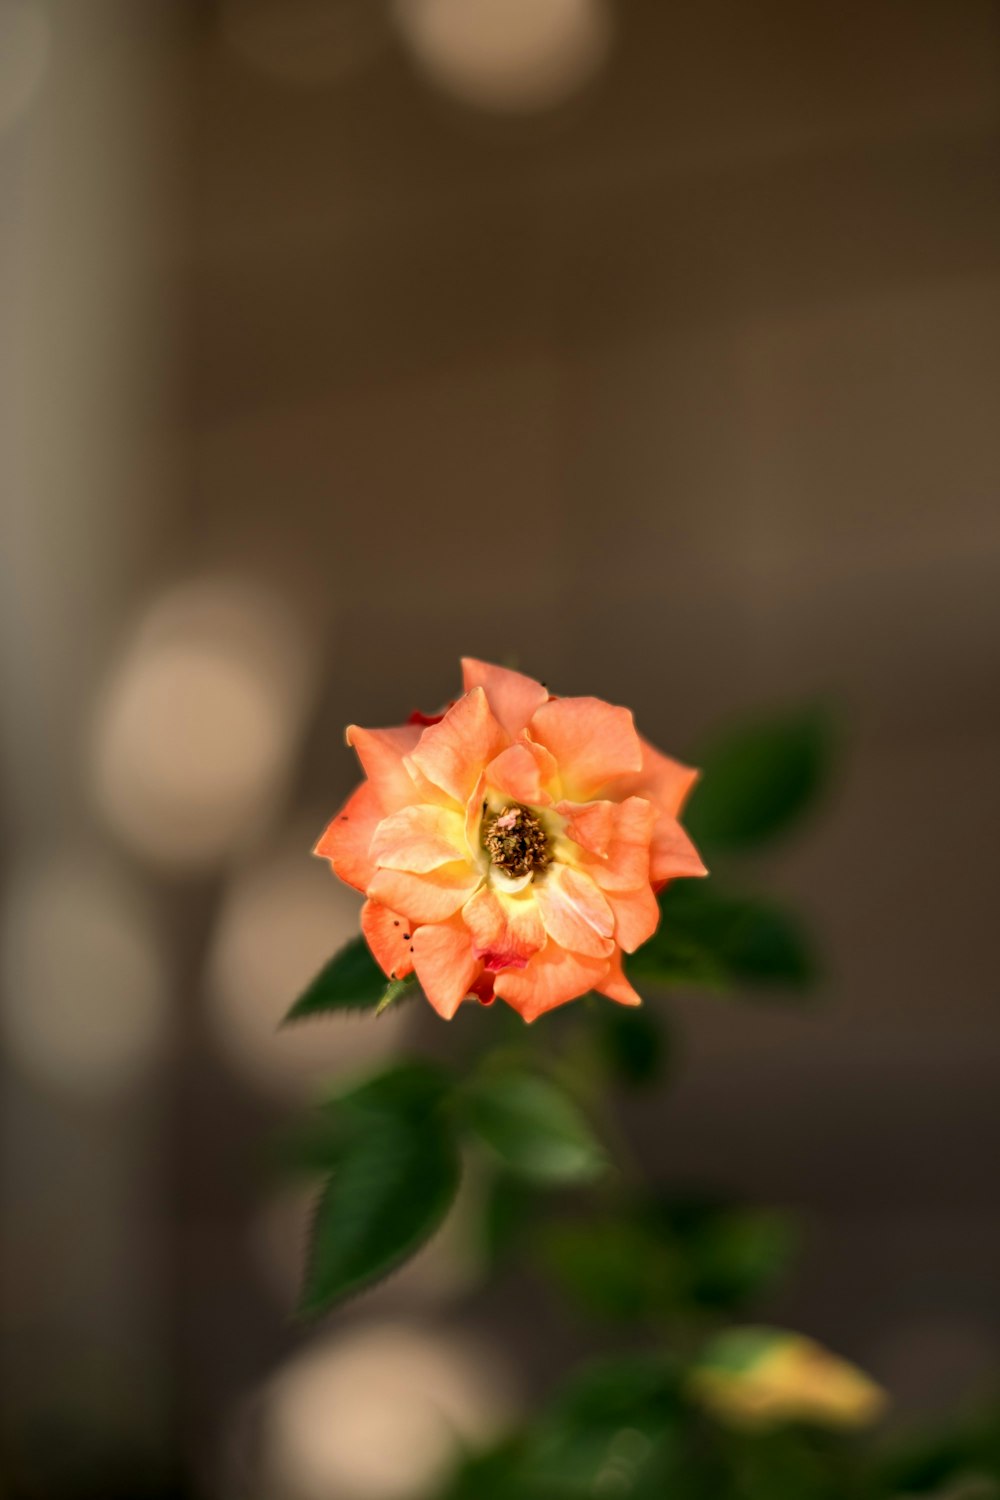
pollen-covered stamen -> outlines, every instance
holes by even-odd
[[[484,821],[482,838],[484,846],[493,865],[511,877],[522,877],[542,868],[550,862],[551,856],[545,832],[538,818],[526,808],[513,803],[493,818]]]

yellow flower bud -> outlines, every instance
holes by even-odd
[[[711,1342],[689,1378],[689,1390],[696,1400],[727,1425],[748,1429],[759,1429],[799,1421],[838,1429],[855,1429],[869,1425],[881,1416],[888,1402],[885,1392],[858,1368],[804,1336],[771,1328],[751,1327],[728,1330]]]

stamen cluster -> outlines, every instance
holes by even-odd
[[[520,878],[542,868],[551,860],[547,837],[539,819],[527,809],[513,803],[483,825],[483,843],[493,865],[511,877]]]

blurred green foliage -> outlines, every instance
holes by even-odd
[[[495,1251],[517,1242],[527,1202],[537,1229],[533,1253],[582,1308],[603,1318],[662,1322],[679,1310],[735,1308],[770,1282],[788,1259],[791,1230],[778,1216],[638,1198],[583,1221],[546,1222],[533,1199],[515,1186],[588,1188],[606,1175],[612,1155],[594,1127],[593,1090],[610,1082],[634,1088],[661,1078],[671,1048],[663,1015],[652,1009],[632,1013],[602,1001],[578,1008],[600,1067],[596,1078],[572,1056],[541,1055],[532,1043],[486,1056],[460,1078],[426,1064],[403,1063],[340,1096],[283,1146],[289,1165],[323,1176],[300,1310],[313,1315],[389,1272],[423,1244],[446,1214],[457,1189],[461,1150],[482,1149],[496,1171],[487,1234]],[[800,993],[814,981],[818,967],[810,941],[795,918],[772,900],[724,889],[714,880],[674,880],[661,894],[662,920],[654,937],[629,961],[633,980],[665,986]],[[742,728],[707,749],[690,820],[708,846],[742,850],[788,827],[821,788],[831,757],[826,715],[811,710]],[[387,983],[360,936],[330,960],[288,1012],[289,1022],[357,1009],[377,1012],[416,990],[414,981]]]
[[[778,1212],[666,1197],[628,1205],[624,1211],[597,1219],[556,1220],[539,1226],[532,1243],[540,1263],[581,1312],[606,1320],[636,1323],[647,1328],[669,1328],[670,1320],[737,1312],[769,1291],[789,1267],[799,1240],[793,1221]]]
[[[564,1089],[546,1077],[516,1069],[490,1070],[473,1079],[461,1096],[469,1126],[511,1173],[533,1182],[552,1184],[590,1182],[607,1169],[608,1160],[582,1110]]]
[[[608,1005],[602,1001],[595,1019],[595,1036],[612,1081],[630,1089],[643,1088],[663,1079],[670,1066],[672,1055],[672,1040],[664,1015],[647,1006],[637,1009]]]
[[[675,881],[660,896],[662,920],[653,937],[631,958],[628,968],[633,982],[647,980],[658,984],[734,990],[771,989],[789,994],[802,993],[817,980],[819,965],[802,922],[776,904],[757,898],[727,893],[712,879]]]
[[[949,1425],[898,1437],[880,1458],[879,1475],[887,1493],[910,1496],[951,1497],[955,1500],[997,1500],[1000,1495],[1000,1401],[999,1397],[991,1407]]]
[[[985,1500],[1000,1495],[1000,1421],[996,1415],[915,1442],[876,1446],[846,1427],[852,1368],[792,1335],[728,1326],[767,1298],[794,1262],[799,1233],[788,1215],[706,1196],[649,1191],[614,1163],[622,1156],[603,1098],[610,1085],[632,1091],[664,1079],[677,1052],[662,1000],[634,1012],[593,997],[527,1031],[487,1027],[488,1044],[453,1071],[422,1062],[401,1062],[332,1100],[283,1150],[284,1161],[323,1178],[300,1309],[314,1315],[392,1270],[425,1243],[447,1213],[457,1190],[462,1153],[475,1153],[488,1176],[481,1236],[490,1267],[513,1254],[554,1284],[576,1314],[616,1328],[633,1349],[569,1375],[529,1421],[491,1452],[465,1457],[447,1488],[445,1500],[783,1500],[894,1500],[920,1495],[946,1500]],[[683,821],[721,878],[672,881],[660,895],[662,919],[654,937],[629,960],[629,976],[642,989],[710,989],[748,997],[804,996],[821,974],[814,943],[799,917],[773,897],[739,890],[736,860],[790,832],[826,788],[833,763],[831,720],[821,709],[806,709],[737,727],[694,758],[703,771]],[[381,1008],[417,991],[413,981],[388,985],[360,937],[332,959],[291,1009],[288,1020]],[[696,1391],[699,1371],[718,1381],[719,1350],[764,1350],[771,1387],[741,1394],[771,1401],[769,1425],[752,1431]],[[821,1370],[840,1371],[840,1407],[811,1390],[810,1403],[774,1403],[774,1379],[802,1368],[814,1384]]]
[[[742,852],[759,848],[790,829],[808,811],[826,787],[834,758],[833,729],[830,713],[822,708],[809,708],[742,725],[708,742],[692,759],[702,772],[685,811],[684,822],[696,844],[711,858],[716,852]]]
[[[614,1496],[624,1500],[827,1500],[889,1500],[863,1440],[797,1424],[761,1432],[738,1431],[719,1425],[693,1404],[687,1393],[683,1363],[662,1353],[642,1352],[609,1358],[574,1373],[522,1430],[492,1452],[461,1463],[443,1494],[443,1500],[582,1500],[586,1496]]]

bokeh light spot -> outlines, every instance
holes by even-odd
[[[15,124],[31,106],[43,81],[50,51],[50,24],[47,12],[39,0],[3,0],[0,4],[0,133]]]
[[[265,1091],[281,1097],[302,1097],[333,1068],[360,1065],[395,1050],[409,1023],[405,1006],[378,1017],[349,1014],[335,1022],[303,1022],[278,1030],[291,1003],[328,958],[359,931],[359,896],[333,878],[327,864],[311,857],[311,848],[324,820],[320,815],[311,831],[303,826],[297,840],[280,852],[250,864],[235,877],[225,897],[210,951],[207,982],[210,1019],[221,1051],[240,1075]]]
[[[113,671],[94,715],[92,778],[96,800],[113,829],[131,848],[157,864],[186,868],[208,865],[253,838],[276,808],[302,728],[313,664],[293,616],[276,598],[251,584],[213,579],[170,591],[150,608]]]
[[[272,1381],[265,1395],[262,1440],[264,1472],[271,1492],[293,1500],[410,1500],[433,1491],[461,1445],[482,1446],[500,1436],[512,1414],[510,1387],[497,1353],[451,1333],[398,1322],[379,1322],[321,1339],[293,1359]]]
[[[16,865],[6,893],[0,935],[2,943],[2,1025],[9,1056],[30,1077],[74,1096],[99,1097],[115,1093],[144,1078],[165,1043],[168,1015],[168,995],[160,945],[150,914],[134,885],[99,855],[69,850]]]
[[[445,91],[470,104],[497,111],[528,112],[560,104],[583,87],[594,76],[606,58],[611,42],[611,22],[604,0],[395,0],[394,12],[401,35],[423,71]]]

